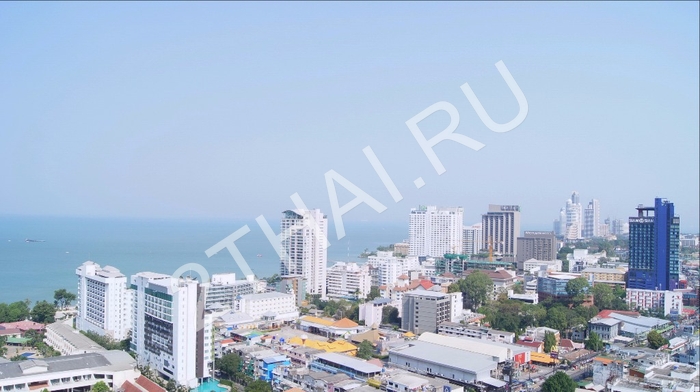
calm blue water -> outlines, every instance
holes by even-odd
[[[207,259],[204,251],[247,223],[251,231],[236,243],[257,277],[266,277],[279,272],[279,259],[255,221],[247,222],[141,220],[17,217],[0,217],[0,302],[10,302],[27,299],[34,301],[46,299],[52,301],[54,290],[64,287],[75,293],[77,286],[76,268],[88,259],[102,265],[113,265],[129,276],[141,271],[150,271],[170,274],[185,263],[200,263],[209,273],[232,272],[243,276],[226,249]],[[346,223],[346,237],[339,241],[335,240],[335,232],[332,225],[328,236],[332,246],[328,248],[329,265],[335,261],[365,261],[356,258],[365,248],[374,249],[378,246],[402,241],[407,237],[408,223]],[[26,243],[27,238],[46,241]],[[272,228],[279,228],[279,223],[270,221]]]

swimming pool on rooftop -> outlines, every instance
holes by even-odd
[[[191,390],[191,392],[227,392],[227,389],[219,385],[219,381],[212,378],[202,383],[196,388]]]

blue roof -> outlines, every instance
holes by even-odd
[[[275,363],[284,362],[289,360],[287,356],[283,355],[275,355],[277,356],[266,357],[268,358],[263,358],[263,362],[268,363],[268,364]]]

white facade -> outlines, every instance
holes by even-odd
[[[148,272],[141,272],[131,277],[132,286],[135,291],[133,311],[132,349],[137,354],[139,365],[147,366],[181,385],[193,388],[197,386],[199,379],[210,376],[210,369],[212,357],[211,326],[212,318],[204,313],[203,288],[194,280],[178,278],[167,275]]]
[[[288,210],[284,212],[284,216],[281,222],[281,248],[285,255],[281,259],[281,276],[301,276],[305,281],[305,286],[308,294],[320,294],[322,298],[326,298],[327,252],[327,217],[318,209],[312,210]]]
[[[235,302],[235,311],[247,314],[256,320],[268,319],[270,320],[289,321],[298,317],[299,313],[296,304],[296,298],[294,294],[283,293],[279,292],[269,292],[267,293],[251,294],[238,297]]]
[[[383,308],[386,306],[391,304],[390,300],[386,298],[380,298],[373,301],[367,302],[359,305],[359,321],[364,321],[365,326],[373,327],[378,326],[382,323],[383,313]]]
[[[514,259],[517,254],[517,243],[516,238],[520,236],[520,207],[516,205],[489,205],[489,209],[487,213],[482,215],[483,237],[485,248],[492,246],[494,254],[499,254]]]
[[[245,280],[236,280],[236,273],[228,273],[224,274],[212,274],[210,282],[202,284],[205,290],[205,309],[212,309],[221,306],[233,308],[234,299],[239,295],[253,294],[257,292],[257,285],[253,275],[247,276]]]
[[[416,256],[408,256],[404,258],[396,258],[391,251],[378,251],[376,256],[368,256],[367,266],[368,265],[379,270],[377,273],[378,277],[377,282],[379,286],[391,286],[395,285],[399,276],[410,273],[409,271],[421,269],[421,265]]]
[[[462,253],[467,255],[478,254],[484,248],[483,233],[482,223],[477,223],[470,226],[463,226],[463,249]]]
[[[448,293],[447,295],[450,299],[450,322],[458,322],[461,318],[463,311],[463,297],[461,292],[456,292],[454,293]]]
[[[562,272],[562,260],[544,260],[530,259],[523,262],[523,271],[532,273],[534,274],[538,271],[544,270],[550,272]]]
[[[626,300],[631,309],[642,309],[646,310],[657,309],[664,309],[664,315],[674,314],[675,315],[681,315],[683,311],[683,303],[682,292],[670,291],[663,291],[636,289],[628,289],[626,291]]]
[[[87,391],[99,381],[105,382],[110,389],[115,391],[127,381],[134,382],[140,374],[136,367],[136,360],[124,351],[104,351],[97,353],[91,353],[68,356],[63,356],[14,362],[0,363],[0,390],[7,392],[26,392],[44,390],[53,391]]]
[[[105,349],[69,325],[62,322],[57,322],[46,326],[46,332],[44,342],[54,349],[60,352],[62,356],[82,354],[105,351]]]
[[[109,266],[102,268],[97,264],[88,260],[76,269],[76,274],[79,278],[78,287],[76,328],[85,331],[91,331],[115,340],[123,340],[127,338],[131,327],[131,312],[132,294],[127,285],[127,278],[116,268]]]
[[[327,271],[327,295],[331,297],[342,297],[365,298],[369,295],[371,287],[371,278],[369,272],[369,264],[358,265],[357,263],[352,263],[338,262]]]
[[[582,238],[582,228],[583,224],[582,211],[582,207],[580,203],[578,203],[578,193],[574,192],[571,199],[567,200],[565,209],[566,215],[566,229],[565,238],[568,240],[576,240]]]
[[[421,206],[418,208],[412,208],[409,217],[409,253],[413,256],[433,256],[440,257],[447,253],[458,253],[463,251],[463,207],[451,207]]]

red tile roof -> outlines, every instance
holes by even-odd
[[[602,318],[609,318],[611,313],[616,313],[629,316],[636,317],[640,316],[640,313],[635,311],[630,311],[610,310],[603,310],[598,313],[597,317]]]
[[[5,328],[0,328],[0,336],[4,336],[11,335],[21,334],[22,331],[20,329],[16,328],[9,328],[3,329]]]
[[[559,345],[564,348],[568,348],[572,349],[575,347],[573,341],[569,339],[561,339]]]
[[[140,388],[134,385],[134,384],[127,380],[122,384],[121,389],[125,392],[143,392]]]
[[[529,347],[538,348],[542,345],[543,345],[543,342],[537,341],[520,340],[515,343],[518,345]]]
[[[405,280],[410,278],[405,274],[403,274],[399,276],[398,279],[402,279]]]
[[[136,383],[147,391],[150,392],[166,392],[166,390],[144,376],[140,376],[136,381]]]
[[[33,330],[43,330],[46,326],[43,324],[27,320],[22,321],[0,324],[0,327],[3,327],[7,329],[16,328],[22,331]]]

